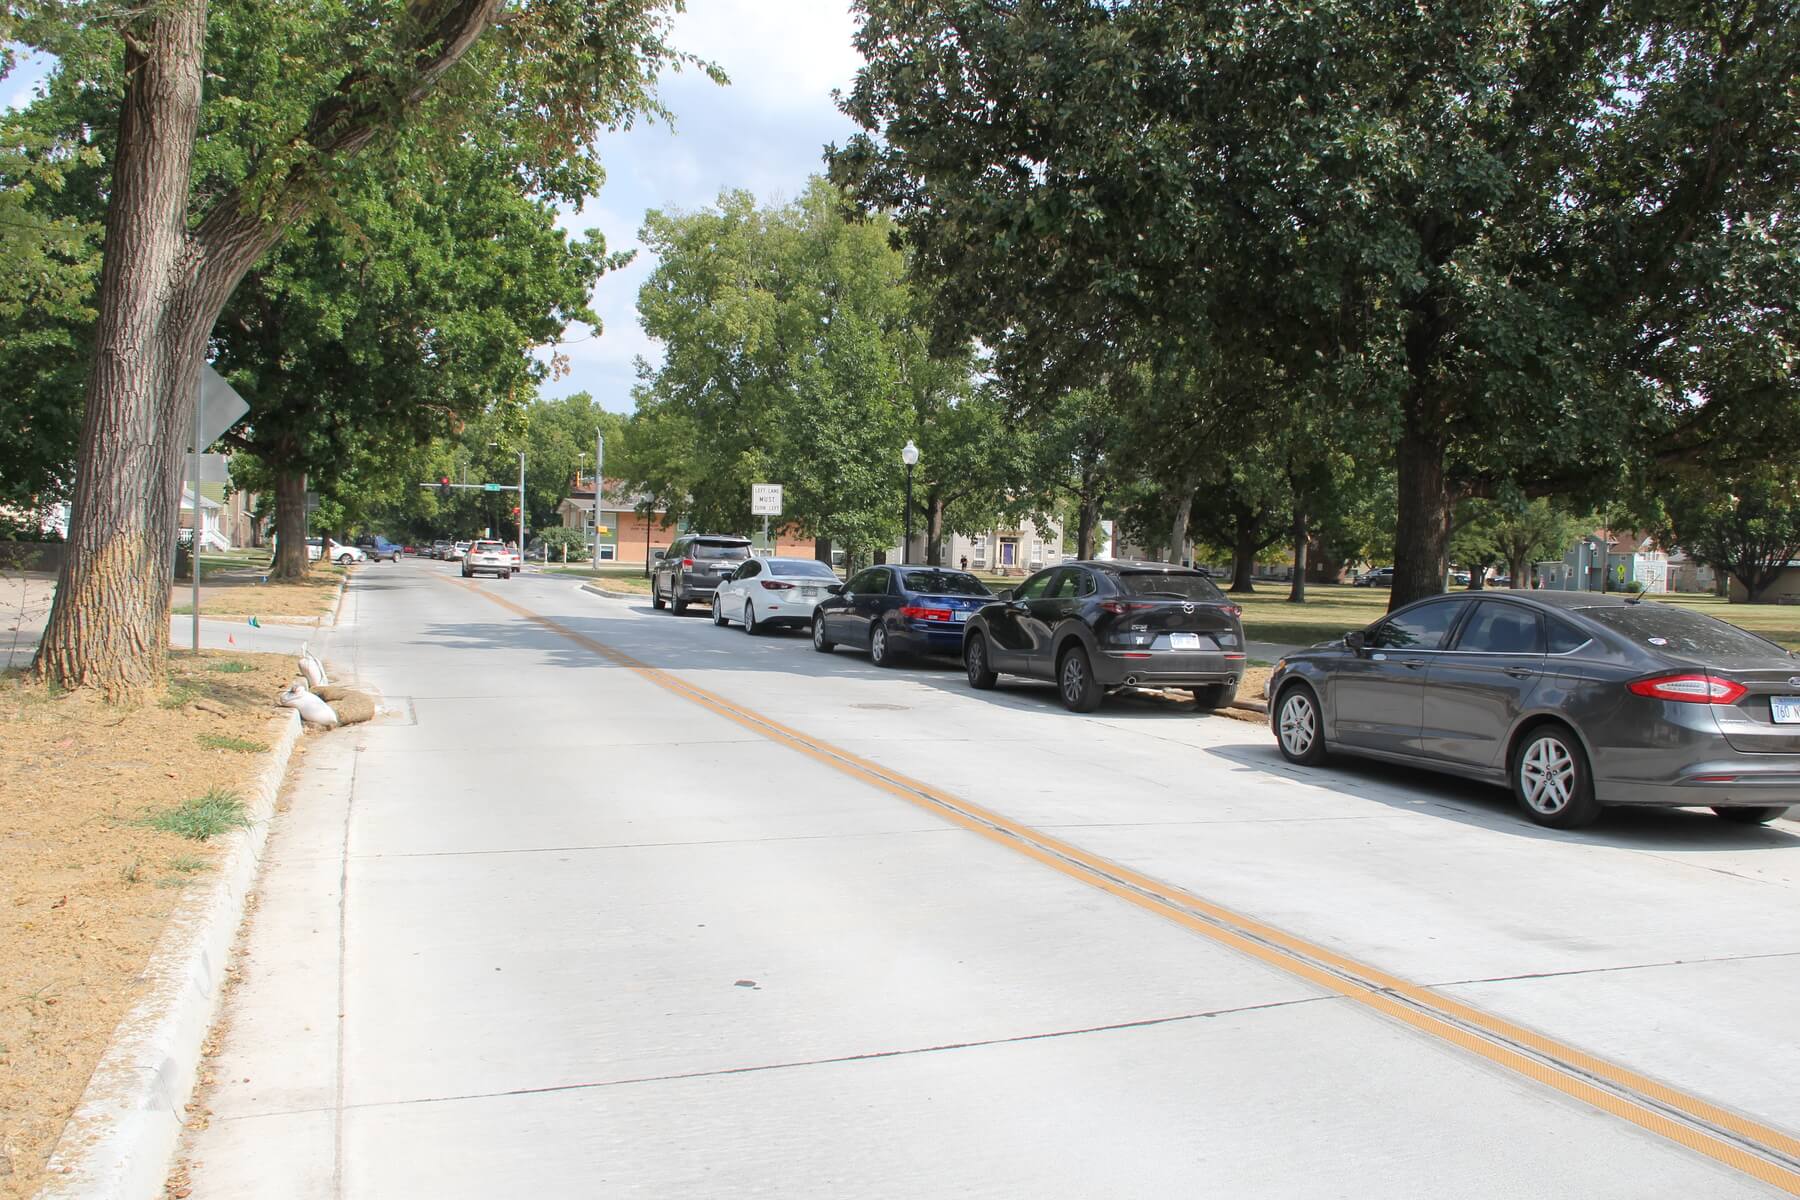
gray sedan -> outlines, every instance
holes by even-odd
[[[1770,822],[1800,800],[1800,661],[1785,649],[1727,623],[1674,605],[1611,594],[1508,591],[1429,598],[1337,641],[1292,654],[1278,664],[1269,682],[1270,719],[1283,756],[1300,764],[1318,764],[1330,751],[1389,760],[1509,785],[1528,817],[1541,824],[1565,829],[1588,823],[1607,805],[1709,806],[1726,819],[1748,824]]]

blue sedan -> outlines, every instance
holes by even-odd
[[[970,573],[945,568],[885,565],[861,570],[844,585],[842,592],[819,603],[811,625],[814,649],[828,654],[838,644],[867,650],[876,666],[888,666],[911,654],[961,655],[964,628],[970,615],[995,599],[989,589]]]

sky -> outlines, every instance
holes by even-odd
[[[608,181],[597,199],[562,220],[570,230],[600,229],[610,250],[640,249],[631,266],[602,277],[591,300],[604,332],[572,325],[561,344],[544,350],[566,356],[570,371],[540,389],[550,399],[585,390],[610,410],[630,411],[636,358],[660,361],[658,347],[645,336],[636,318],[636,293],[655,262],[641,250],[637,235],[648,209],[693,211],[711,204],[723,189],[748,189],[762,202],[796,199],[810,175],[823,171],[822,147],[844,142],[856,129],[834,106],[833,88],[848,88],[861,61],[851,42],[854,26],[846,0],[687,0],[687,11],[676,16],[671,40],[677,47],[721,66],[731,81],[723,88],[695,70],[664,76],[658,91],[674,122],[640,122],[627,132],[602,134],[598,144]],[[26,104],[45,67],[26,58],[0,85],[0,106]]]
[[[640,124],[624,134],[603,134],[599,145],[608,180],[598,199],[564,221],[571,229],[600,228],[611,250],[638,248],[639,254],[628,268],[601,278],[591,304],[604,325],[601,337],[575,326],[556,350],[570,359],[571,372],[541,389],[550,398],[584,390],[609,409],[629,412],[637,357],[659,362],[658,346],[644,335],[636,317],[636,294],[655,262],[641,248],[637,234],[647,210],[694,210],[711,204],[722,190],[744,188],[763,202],[796,199],[810,175],[823,171],[822,149],[828,143],[843,143],[856,129],[832,102],[833,88],[848,88],[862,60],[850,42],[854,27],[846,0],[688,0],[688,11],[676,18],[673,44],[721,66],[732,82],[723,88],[693,70],[665,77],[659,92],[675,123]]]

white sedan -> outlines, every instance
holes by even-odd
[[[323,553],[329,560],[346,566],[352,563],[366,561],[367,555],[358,547],[341,545],[335,539],[307,538],[307,553],[309,561],[317,561]]]
[[[738,620],[750,635],[776,625],[810,627],[815,607],[842,587],[841,581],[827,564],[809,558],[749,558],[715,590],[712,605],[713,624],[723,626]]]

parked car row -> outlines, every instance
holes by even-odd
[[[1387,760],[1506,785],[1533,822],[1562,829],[1587,824],[1608,806],[1710,807],[1724,819],[1753,825],[1775,819],[1800,800],[1800,657],[1726,622],[1681,608],[1614,594],[1489,591],[1433,596],[1329,643],[1288,654],[1275,667],[1268,687],[1270,726],[1284,758],[1311,767],[1336,754]],[[808,558],[753,558],[748,538],[688,534],[657,559],[651,579],[655,608],[708,603],[715,626],[739,625],[752,635],[777,626],[807,628],[815,651],[853,648],[884,668],[913,655],[957,655],[972,688],[991,689],[1003,674],[1052,681],[1070,711],[1093,712],[1111,692],[1136,686],[1188,688],[1203,712],[1233,701],[1248,659],[1240,613],[1202,570],[1140,562],[1074,562],[1051,567],[996,595],[973,574],[948,568],[888,564],[866,568],[841,584],[828,566]]]
[[[776,625],[809,628],[815,650],[828,653],[840,646],[867,651],[876,666],[889,666],[911,655],[953,655],[962,659],[970,686],[987,690],[1005,673],[1050,681],[1071,711],[1093,712],[1108,693],[1133,686],[1190,688],[1203,712],[1232,701],[1247,662],[1239,607],[1229,602],[1203,570],[1159,563],[1075,562],[1044,569],[997,596],[975,575],[952,568],[888,564],[868,567],[841,584],[829,565],[805,558],[752,558],[749,539],[723,535],[684,535],[656,558],[651,580],[653,608],[682,612],[689,604],[708,603],[715,626],[739,624],[751,635]]]

